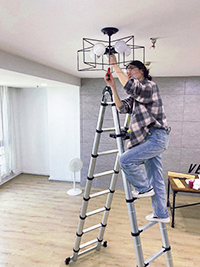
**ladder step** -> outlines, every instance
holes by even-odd
[[[86,232],[92,231],[101,227],[102,226],[101,223],[90,227],[83,230],[83,233],[88,233]]]
[[[94,178],[97,178],[103,176],[109,175],[114,173],[114,170],[110,170],[112,171],[108,171],[100,173],[94,175]]]
[[[145,261],[145,266],[149,265],[149,264],[155,260],[165,252],[165,248],[163,248],[161,249],[154,254]]]
[[[117,149],[113,150],[112,150],[101,152],[98,153],[98,156],[102,156],[112,154],[117,153],[120,151]]]
[[[102,132],[110,132],[111,131],[115,132],[115,127],[111,127],[109,128],[102,128]],[[125,127],[120,127],[121,130],[126,130]]]
[[[104,207],[96,210],[94,210],[93,211],[86,213],[86,215],[87,217],[101,212],[105,211],[106,208]]]
[[[102,128],[102,132],[106,132],[115,131],[115,128],[113,127],[109,128]]]
[[[156,224],[159,222],[154,221],[156,222],[149,222],[143,226],[138,229],[140,233],[141,232],[144,231]]]
[[[110,192],[110,190],[108,189],[106,190],[104,190],[90,195],[90,198],[98,197],[98,196],[106,194]]]
[[[78,256],[82,256],[81,255],[91,251],[95,249],[96,249],[97,245],[93,246],[83,251],[80,251],[78,254]]]
[[[93,240],[92,240],[82,244],[81,246],[80,244],[80,249],[84,248],[85,247],[93,244],[99,241],[98,240],[97,238]]]
[[[113,105],[114,103],[109,101],[105,103],[108,105]]]

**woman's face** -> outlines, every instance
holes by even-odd
[[[139,80],[139,81],[144,80],[144,74],[142,70],[137,67],[133,65],[129,65],[126,70],[127,75],[129,79],[134,76],[135,78]]]

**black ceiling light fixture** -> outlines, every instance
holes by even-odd
[[[122,69],[125,69],[127,63],[131,61],[136,59],[145,62],[145,46],[134,45],[134,36],[129,36],[115,40],[111,40],[111,36],[119,31],[117,28],[111,27],[106,27],[101,30],[101,32],[109,37],[108,41],[95,39],[83,38],[83,49],[77,50],[77,65],[78,71],[93,71],[102,70],[107,71],[108,66],[110,66],[109,61],[109,55],[115,54],[117,58],[118,64]]]

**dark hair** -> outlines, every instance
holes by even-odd
[[[129,65],[133,65],[137,67],[137,68],[142,70],[144,74],[144,78],[147,78],[148,80],[152,80],[152,78],[149,74],[149,71],[144,64],[143,62],[142,64],[142,62],[138,60],[133,60],[135,61],[131,61],[126,67],[126,69]]]

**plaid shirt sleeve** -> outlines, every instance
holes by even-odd
[[[153,86],[156,86],[156,84],[148,80],[145,80],[145,83],[143,83],[133,77],[126,83],[126,84],[124,88],[129,95],[130,95],[139,102],[142,103],[146,104],[147,103],[152,102],[153,90]]]
[[[122,106],[118,108],[119,112],[123,114],[127,113],[131,114],[133,110],[134,101],[135,101],[133,97],[131,96],[123,100],[122,101]]]

